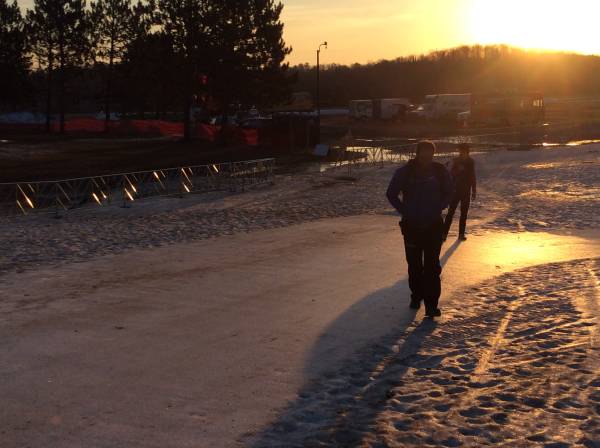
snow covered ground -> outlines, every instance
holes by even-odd
[[[136,203],[131,209],[112,208],[74,211],[58,219],[48,216],[5,218],[0,220],[0,233],[4,236],[0,251],[0,271],[18,270],[55,263],[84,260],[106,254],[114,254],[133,248],[157,247],[162,245],[287,226],[320,219],[390,211],[384,193],[395,166],[389,165],[381,169],[369,167],[353,170],[348,181],[346,168],[325,174],[288,175],[277,177],[275,187],[229,197],[220,193],[179,198],[165,198]],[[472,205],[471,217],[486,221],[479,228],[514,231],[525,230],[542,230],[560,231],[600,227],[600,144],[561,149],[557,148],[520,152],[500,151],[480,154],[476,157],[480,176],[479,199]]]
[[[504,152],[484,155],[479,164],[484,184],[484,194],[481,199],[485,212],[492,211],[497,215],[484,228],[515,230],[514,229],[536,230],[551,229],[555,230],[595,228],[600,228],[600,145],[596,144],[576,148],[556,149],[540,149],[530,152]]]
[[[434,323],[407,309],[406,271],[396,220],[383,195],[394,167],[339,172],[279,177],[274,187],[234,196],[216,195],[146,201],[131,208],[76,212],[57,220],[43,216],[3,220],[0,277],[0,395],[5,399],[0,415],[0,432],[7,446],[213,447],[408,446],[598,446],[600,442],[600,261],[600,145],[516,152],[502,151],[478,155],[480,194],[472,209],[469,240],[464,245],[450,238],[443,251],[444,274],[443,317]]]
[[[269,427],[252,446],[259,447],[294,446],[350,446],[383,447],[431,446],[594,447],[600,443],[600,394],[599,313],[600,259],[596,258],[537,266],[508,273],[465,289],[446,311],[442,322],[415,321],[405,331],[383,338],[336,371],[302,389],[297,401],[284,412],[278,421]]]

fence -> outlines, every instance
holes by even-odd
[[[59,213],[86,206],[91,207],[118,205],[126,207],[141,199],[156,196],[182,196],[187,194],[217,191],[242,191],[252,186],[273,182],[274,158],[214,164],[81,178],[55,181],[27,182],[0,184],[0,214],[4,215],[43,212]]]
[[[86,206],[120,205],[126,207],[138,200],[153,196],[184,195],[197,192],[225,191],[238,191],[254,185],[273,182],[274,158],[196,166],[55,181],[0,184],[0,215],[15,214],[29,214],[35,212],[61,212]],[[554,133],[562,138],[600,138],[600,123],[561,123],[560,126],[527,128],[512,130],[499,129],[485,134],[452,136],[437,140],[439,156],[443,159],[455,155],[457,143],[470,143],[474,151],[538,144],[545,137]],[[416,143],[391,145],[384,142],[370,146],[359,146],[349,143],[332,149],[338,158],[322,164],[321,171],[344,168],[350,176],[353,169],[368,166],[382,167],[386,164],[396,164],[414,157]]]
[[[143,136],[160,136],[179,137],[184,135],[184,123],[159,120],[120,120],[107,122],[103,120],[92,118],[73,118],[65,122],[65,132],[76,134],[104,134],[128,136],[136,135]],[[251,146],[259,145],[259,132],[255,129],[245,129],[232,126],[226,128],[227,137],[230,141]],[[197,123],[193,126],[192,133],[198,138],[210,141],[215,141],[221,131],[221,126]],[[0,123],[0,131],[9,132],[44,132],[45,124],[9,123]],[[51,128],[53,132],[59,132],[59,126],[58,122],[53,122]]]
[[[386,165],[403,163],[415,157],[417,143],[395,145],[384,144],[377,146],[342,146],[331,149],[335,155],[334,160],[323,164],[322,171],[345,169],[350,176],[353,170],[365,167],[377,167],[382,168]],[[457,155],[456,142],[435,141],[439,146],[435,156],[439,160],[444,161],[453,156]],[[484,146],[472,145],[472,148],[477,151]],[[492,149],[487,146],[486,149]]]

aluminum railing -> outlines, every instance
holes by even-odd
[[[469,143],[473,152],[492,151],[501,148],[527,148],[538,145],[543,145],[545,140],[567,141],[580,139],[584,141],[591,138],[596,139],[600,137],[600,123],[595,121],[588,122],[563,122],[546,125],[524,126],[516,128],[500,128],[489,130],[491,132],[457,135],[431,139],[434,143],[438,144],[438,152],[436,156],[440,161],[445,162],[450,158],[457,155],[457,145],[461,143]],[[390,145],[383,141],[370,146],[359,146],[352,143],[331,148],[336,157],[331,161],[322,164],[324,170],[337,170],[341,168],[346,169],[349,176],[353,169],[371,166],[383,167],[387,164],[393,164],[407,161],[414,157],[417,143]]]
[[[116,205],[127,207],[141,199],[157,196],[181,196],[193,193],[220,191],[241,191],[252,186],[273,182],[274,158],[204,165],[108,175],[52,181],[22,182],[0,184],[0,215],[29,214],[37,212],[50,212],[59,213],[86,206],[93,207]]]

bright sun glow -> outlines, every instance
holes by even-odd
[[[495,43],[503,43],[526,48],[571,51],[587,54],[600,54],[600,29],[598,22],[600,15],[600,0],[471,0],[470,17],[470,25],[473,41],[486,44]]]

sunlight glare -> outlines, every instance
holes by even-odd
[[[600,0],[592,0],[508,0],[500,1],[480,0],[471,0],[470,14],[470,28],[472,41],[484,44],[497,44],[501,43],[531,49],[571,51],[587,54],[600,54],[600,27],[596,24],[600,14]]]

